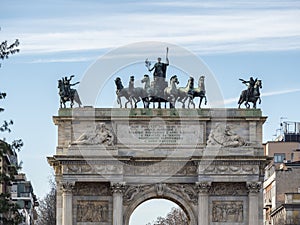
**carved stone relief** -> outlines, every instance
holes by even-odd
[[[90,201],[83,200],[79,200],[77,203],[77,222],[107,222],[108,220],[108,216],[109,206],[108,201],[104,201],[88,200]]]
[[[242,223],[244,219],[243,210],[243,201],[213,201],[212,204],[212,222],[218,222],[237,223]]]
[[[70,164],[72,165],[68,165],[64,166],[64,173],[71,174],[79,174],[77,173],[84,174],[91,174],[95,173],[100,174],[121,174],[123,171],[123,169],[121,165],[107,164],[92,164],[94,165],[84,164],[78,165]]]
[[[172,174],[181,175],[196,175],[197,173],[197,167],[196,165],[192,165],[165,163],[161,163],[157,166],[152,164],[142,163],[144,164],[128,165],[124,166],[124,172],[129,175],[170,175],[168,174],[174,175]]]
[[[91,130],[84,133],[79,136],[72,144],[83,145],[94,145],[101,144],[110,146],[114,144],[114,136],[112,132],[107,127],[105,123],[100,123],[96,125],[95,130]]]
[[[212,164],[208,166],[207,166],[204,171],[205,174],[245,174],[259,174],[259,166],[257,165],[230,165],[232,164],[216,165]]]
[[[123,195],[123,201],[125,205],[129,205],[134,199],[139,198],[150,192],[154,193],[158,196],[164,196],[166,192],[167,193],[172,193],[181,197],[187,201],[197,205],[198,203],[198,198],[197,187],[193,184],[172,184],[156,183],[158,184],[146,185],[138,185],[126,186],[125,191]]]
[[[208,137],[207,146],[210,147],[216,146],[227,147],[232,147],[230,148],[238,147],[246,145],[246,142],[243,137],[242,137],[238,135],[233,131],[234,129],[234,127],[233,126],[225,125],[225,126],[221,124],[216,124],[216,125],[211,131]]]
[[[110,187],[109,183],[105,183],[89,182],[80,182],[75,184],[74,195],[79,196],[111,196]]]
[[[198,196],[197,191],[195,185],[191,184],[168,184],[168,188],[172,190],[174,190],[178,193],[185,197],[188,201],[193,203],[194,204],[198,204]]]
[[[247,195],[246,183],[213,183],[210,191],[210,195],[221,196],[243,196]]]

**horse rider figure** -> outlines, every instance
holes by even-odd
[[[254,81],[253,77],[250,77],[249,81],[246,81],[242,79],[239,80],[243,81],[241,82],[248,86],[247,90],[246,101],[249,101],[249,98],[252,97],[254,89],[254,86],[257,81],[257,77]]]
[[[75,75],[71,75],[70,78],[66,77],[62,78],[62,81],[64,86],[65,96],[63,97],[67,97],[71,98],[74,95],[75,89],[73,89],[70,87],[78,84],[81,82],[77,82],[73,84],[70,83],[70,82],[74,76]]]

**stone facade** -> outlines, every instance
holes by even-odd
[[[48,161],[55,171],[56,181],[59,188],[57,196],[57,225],[81,225],[85,224],[96,225],[128,225],[130,217],[138,205],[150,199],[157,198],[169,199],[181,206],[187,215],[190,225],[219,225],[228,224],[245,225],[262,224],[262,215],[263,207],[261,201],[262,197],[261,184],[264,174],[264,167],[268,161],[264,154],[262,146],[262,126],[266,119],[261,114],[261,110],[231,109],[106,109],[80,108],[78,109],[60,109],[58,116],[54,116],[54,122],[58,128],[58,143],[55,156],[48,157]]]

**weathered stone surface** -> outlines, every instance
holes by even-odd
[[[260,185],[263,178],[263,167],[267,162],[267,158],[263,156],[262,139],[262,125],[266,119],[258,109],[247,110],[243,109],[101,109],[89,107],[76,109],[60,109],[58,115],[53,118],[58,128],[58,143],[55,156],[48,158],[49,163],[54,167],[57,183],[62,189],[58,189],[57,202],[58,213],[57,225],[67,225],[71,217],[74,225],[92,224],[115,225],[128,225],[130,216],[138,205],[150,199],[157,198],[163,198],[168,199],[180,205],[187,214],[191,225],[214,225],[227,224],[248,225],[259,224],[263,221],[257,211],[262,204],[258,204],[260,193]],[[216,139],[219,144],[212,143],[216,126],[229,130],[230,136],[226,138],[221,137]],[[105,128],[104,134],[94,138],[80,138],[84,134],[88,134],[93,137],[95,128],[101,126]]]

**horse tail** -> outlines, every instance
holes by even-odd
[[[80,108],[82,104],[82,102],[81,101],[78,93],[76,89],[74,92],[74,99],[78,104]]]
[[[240,99],[239,97],[238,103],[239,105],[243,103],[245,101],[246,97],[246,90],[243,90],[241,94],[240,95]]]

